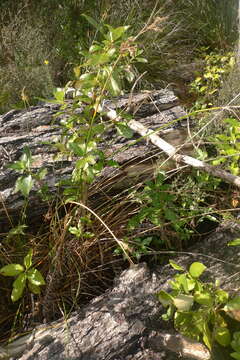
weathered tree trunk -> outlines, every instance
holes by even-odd
[[[209,359],[209,353],[203,345],[177,335],[170,324],[165,322],[161,318],[162,308],[155,295],[160,289],[168,290],[168,281],[176,272],[168,265],[160,267],[150,271],[145,264],[136,265],[122,273],[112,290],[99,297],[95,298],[91,303],[74,314],[69,318],[36,328],[33,332],[17,340],[1,349],[0,354],[4,360],[10,354],[15,358],[20,355],[21,360],[68,360],[162,360],[193,359],[204,360]],[[174,257],[174,261],[186,268],[194,261],[202,261],[208,268],[204,276],[205,281],[213,281],[219,278],[222,287],[233,292],[240,287],[239,274],[239,250],[235,247],[228,247],[227,243],[240,236],[240,225],[229,223],[222,226],[205,241],[197,244],[187,252]],[[215,347],[212,360],[225,360],[229,359],[224,349]],[[20,354],[25,350],[24,356]]]
[[[19,173],[6,167],[6,165],[19,159],[25,146],[29,147],[34,158],[33,166],[36,171],[44,167],[49,171],[45,180],[53,194],[56,190],[56,183],[60,180],[69,178],[73,170],[74,162],[67,159],[63,160],[52,160],[57,151],[46,142],[51,143],[54,139],[59,138],[61,133],[59,122],[64,115],[54,117],[59,110],[60,106],[55,104],[44,104],[21,111],[13,110],[4,115],[0,116],[0,198],[0,222],[1,232],[9,230],[9,216],[13,218],[13,223],[17,222],[23,199],[20,193],[14,193],[14,186]],[[133,140],[128,140],[117,135],[116,129],[108,132],[99,146],[110,158],[113,153],[117,153],[112,157],[120,163],[121,168],[105,168],[97,182],[101,182],[102,190],[107,191],[113,187],[125,187],[137,180],[139,175],[153,173],[153,164],[159,155],[159,151],[151,144],[143,140],[138,142],[131,146],[129,144],[141,136],[135,134]],[[171,128],[165,135],[175,144],[183,144],[187,136],[186,127],[178,126],[182,121],[176,122],[177,119],[187,115],[180,106],[178,100],[173,93],[167,90],[161,90],[152,92],[126,96],[105,103],[106,108],[128,109],[136,118],[146,126],[150,126],[154,129],[161,127],[166,130],[166,123]],[[38,189],[34,188],[30,195],[31,210],[28,214],[29,221],[35,223],[41,221],[41,217],[46,211],[47,204],[42,202],[36,193]]]

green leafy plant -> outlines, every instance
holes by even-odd
[[[172,290],[169,293],[162,290],[157,294],[159,300],[165,308],[167,306],[167,312],[161,317],[167,321],[173,318],[175,328],[184,335],[199,341],[203,341],[207,347],[211,350],[214,342],[224,347],[231,345],[235,352],[230,355],[236,359],[240,359],[239,333],[234,332],[233,337],[229,328],[228,323],[223,315],[240,309],[240,296],[230,299],[229,294],[219,287],[219,281],[216,280],[215,284],[211,283],[203,282],[199,279],[206,269],[204,264],[197,262],[192,263],[188,271],[170,259],[170,265],[180,273],[176,274],[170,284]]]
[[[38,191],[39,195],[46,199],[48,191],[47,186],[43,182],[44,179],[47,173],[47,168],[41,168],[38,172],[34,172],[32,169],[33,160],[31,152],[29,148],[25,147],[21,156],[20,159],[8,165],[8,168],[15,170],[21,174],[17,179],[15,185],[15,192],[19,192],[23,195],[24,199],[24,204],[21,212],[21,216],[19,216],[19,222],[17,226],[10,229],[7,238],[9,239],[14,236],[18,236],[18,238],[26,233],[23,231],[28,227],[25,223],[26,213],[26,209],[28,205],[29,201],[29,196],[30,192],[34,187],[38,187]]]
[[[47,169],[45,168],[41,168],[37,173],[33,171],[31,167],[33,163],[32,155],[30,150],[27,146],[23,149],[23,153],[19,160],[18,160],[13,163],[8,165],[7,167],[11,169],[15,170],[21,173],[22,174],[17,180],[15,184],[15,192],[16,192],[20,191],[22,195],[23,195],[25,199],[28,198],[30,192],[34,186],[37,181],[41,184],[42,181],[45,177],[47,173]]]
[[[218,94],[223,82],[224,77],[231,72],[235,64],[235,60],[234,53],[230,52],[224,53],[225,54],[220,53],[212,52],[208,55],[206,51],[209,49],[202,48],[203,53],[202,57],[205,65],[203,73],[199,73],[195,79],[190,85],[190,92],[191,92],[199,96],[194,106],[196,110],[205,108],[209,107],[213,105],[213,100]]]
[[[205,219],[209,219],[217,222],[217,218],[211,215],[214,211],[207,203],[206,199],[208,194],[216,188],[218,182],[207,175],[196,172],[189,176],[188,181],[186,181],[180,177],[176,177],[171,183],[167,183],[165,174],[160,172],[153,181],[148,181],[143,188],[132,195],[133,199],[140,204],[140,208],[137,214],[132,217],[129,221],[128,226],[129,231],[131,232],[140,225],[146,221],[160,229],[158,239],[147,235],[147,239],[146,245],[144,237],[142,239],[138,238],[131,244],[139,256],[139,252],[146,253],[146,247],[157,243],[168,248],[172,248],[181,247],[183,242],[187,242],[194,233],[194,227]],[[161,238],[161,232],[163,235],[162,240]],[[174,237],[177,241],[174,243]]]
[[[231,173],[235,175],[239,175],[239,170],[240,148],[240,141],[239,143],[240,135],[239,131],[240,127],[240,123],[237,119],[233,118],[228,118],[223,120],[227,127],[222,134],[217,134],[213,136],[209,137],[209,139],[215,146],[219,154],[217,158],[212,161],[212,164],[215,165],[226,164]]]
[[[32,261],[33,251],[31,248],[28,253],[24,258],[23,265],[19,264],[15,264],[13,263],[5,266],[0,269],[0,275],[6,276],[17,277],[13,283],[13,287],[11,295],[11,301],[15,302],[21,298],[27,282],[29,291],[35,294],[40,294],[40,286],[45,285],[45,281],[40,273],[37,269],[32,266]]]
[[[105,116],[107,109],[104,108],[104,100],[111,96],[119,95],[123,93],[125,81],[132,82],[135,76],[133,63],[141,61],[145,61],[141,56],[142,50],[139,50],[134,39],[127,36],[128,26],[121,26],[116,28],[102,23],[98,23],[91,17],[84,15],[84,18],[101,33],[102,41],[94,41],[89,50],[90,51],[81,51],[81,55],[85,57],[82,64],[74,68],[75,78],[70,84],[75,90],[75,95],[71,107],[64,97],[64,91],[55,92],[55,102],[62,104],[62,110],[65,113],[64,120],[61,120],[62,138],[53,145],[59,152],[57,156],[64,156],[74,160],[74,169],[70,180],[61,182],[65,187],[64,193],[65,197],[65,201],[79,201],[86,202],[89,184],[91,184],[105,165],[117,166],[117,163],[110,159],[106,159],[104,153],[98,148],[98,144],[102,139],[106,131],[112,127],[116,127],[119,134],[129,138],[133,135],[127,124],[128,117],[122,112],[121,117],[126,119],[122,121],[114,121],[110,122],[105,120]],[[79,237],[78,225],[74,224],[75,232]]]

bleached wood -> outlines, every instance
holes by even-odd
[[[155,145],[167,154],[170,158],[174,160],[178,163],[183,163],[206,172],[211,175],[215,176],[224,180],[240,188],[240,177],[233,175],[226,171],[218,168],[215,166],[210,165],[200,160],[194,158],[187,155],[178,154],[176,148],[161,138],[152,130],[147,128],[139,122],[135,120],[131,120],[128,124],[131,129],[138,133],[142,136],[146,137]]]

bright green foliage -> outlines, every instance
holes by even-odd
[[[62,138],[53,146],[59,150],[58,156],[66,156],[74,160],[75,164],[71,179],[63,184],[67,186],[64,192],[66,200],[85,201],[88,185],[92,183],[95,178],[106,165],[112,163],[110,159],[106,160],[103,152],[98,149],[98,142],[102,141],[105,131],[112,126],[116,126],[118,132],[123,136],[131,138],[133,134],[126,121],[107,123],[104,120],[105,110],[103,106],[103,101],[108,97],[122,94],[125,86],[125,81],[132,82],[135,76],[133,64],[136,62],[145,60],[140,57],[142,51],[137,49],[137,45],[133,38],[129,38],[127,34],[128,26],[121,26],[114,29],[112,26],[97,22],[89,16],[84,15],[85,19],[101,33],[102,41],[94,41],[89,50],[80,52],[84,58],[83,63],[74,68],[75,80],[67,84],[75,87],[75,96],[71,107],[67,107],[67,103],[64,99],[64,92],[56,92],[54,101],[61,104],[65,115],[65,119],[61,121],[62,133]],[[82,233],[77,224],[71,224],[69,231],[79,237]],[[82,106],[82,111],[76,115],[75,110]],[[125,115],[122,112],[120,117],[124,119]]]
[[[133,199],[141,205],[140,209],[137,214],[132,217],[128,224],[129,231],[132,231],[141,224],[147,221],[160,228],[165,235],[162,241],[160,234],[157,240],[153,237],[147,237],[147,245],[143,239],[138,238],[134,239],[134,245],[133,254],[136,252],[139,259],[140,253],[145,254],[150,246],[159,245],[171,248],[176,244],[171,243],[171,239],[175,233],[180,242],[188,241],[194,232],[190,224],[199,224],[205,219],[209,219],[213,221],[218,221],[215,217],[210,215],[213,210],[210,206],[204,206],[205,198],[209,192],[214,190],[217,183],[214,179],[205,174],[195,173],[186,181],[180,178],[176,179],[176,184],[174,181],[170,184],[166,183],[164,173],[159,173],[153,181],[147,181],[145,187],[132,195]],[[167,232],[169,231],[171,235],[168,241]],[[206,185],[208,188],[206,192]]]
[[[235,175],[239,175],[239,170],[240,148],[240,123],[237,119],[233,118],[228,118],[223,120],[226,125],[226,130],[221,134],[217,134],[209,138],[215,146],[219,154],[219,156],[211,162],[213,165],[226,164],[231,173]]]
[[[33,187],[35,183],[36,182],[40,182],[43,180],[47,173],[47,169],[43,168],[42,168],[36,173],[35,173],[31,170],[31,166],[33,162],[32,155],[30,150],[27,146],[23,149],[23,153],[19,160],[14,162],[14,163],[8,165],[8,167],[17,171],[25,175],[18,177],[18,178],[15,184],[15,192],[20,191],[25,198],[28,198],[29,194]]]
[[[203,109],[212,106],[212,102],[215,97],[219,94],[219,91],[223,82],[224,76],[228,75],[232,70],[235,64],[235,60],[234,53],[230,52],[224,54],[212,52],[209,55],[204,52],[208,49],[202,49],[203,53],[202,57],[205,65],[204,68],[203,73],[198,74],[194,81],[190,84],[190,91],[199,96],[194,106],[195,109]]]
[[[202,263],[194,262],[190,267],[188,272],[176,274],[170,284],[172,291],[168,293],[162,290],[157,295],[159,300],[165,308],[167,306],[167,312],[162,316],[164,320],[174,319],[174,325],[177,330],[184,335],[199,341],[203,341],[211,351],[214,341],[224,347],[231,345],[235,352],[230,355],[236,359],[240,359],[240,333],[237,332],[233,333],[233,341],[231,332],[226,321],[222,315],[224,311],[228,314],[232,312],[240,310],[240,297],[238,296],[229,300],[229,296],[227,292],[219,288],[218,281],[214,284],[210,283],[203,283],[199,278],[206,269]],[[183,272],[183,268],[170,259],[170,265],[177,270]]]
[[[5,266],[0,269],[0,273],[4,276],[10,276],[17,277],[13,283],[13,287],[11,296],[11,300],[14,302],[20,299],[26,286],[26,282],[28,282],[28,286],[29,290],[35,294],[40,294],[40,286],[45,285],[45,281],[42,276],[40,272],[36,269],[32,267],[32,261],[33,251],[31,248],[28,254],[24,258],[24,267],[20,264],[10,264]]]

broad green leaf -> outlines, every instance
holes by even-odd
[[[82,235],[82,233],[81,229],[78,229],[80,228],[70,226],[68,230],[70,233],[74,235],[78,238]]]
[[[32,163],[32,155],[30,150],[28,146],[24,147],[22,156],[21,157],[21,161],[22,161],[26,164],[26,168],[29,169]]]
[[[173,297],[169,294],[166,292],[162,290],[157,293],[158,300],[162,303],[162,304],[164,307],[172,304],[173,300]]]
[[[115,75],[115,78],[113,74],[112,74],[109,79],[109,81],[111,85],[112,90],[112,94],[113,96],[117,96],[121,94],[121,89],[120,84],[117,80]]]
[[[69,142],[68,144],[69,148],[75,155],[80,157],[84,156],[85,150],[84,152],[84,147],[80,144],[73,142]]]
[[[169,260],[169,264],[176,270],[181,271],[183,271],[186,270],[172,260]]]
[[[10,168],[14,170],[21,171],[22,171],[26,169],[26,163],[24,161],[18,160],[20,161],[17,161],[11,164],[7,165],[7,168]]]
[[[135,60],[142,63],[148,63],[148,60],[146,58],[140,57],[136,57]]]
[[[231,341],[231,335],[228,329],[229,328],[223,327],[219,327],[215,329],[215,331],[214,336],[216,340],[220,345],[225,347],[229,345]]]
[[[203,335],[203,340],[205,344],[208,348],[210,351],[212,347],[211,342],[211,338],[206,334]]]
[[[27,175],[29,176],[23,176],[18,178],[15,185],[15,189],[16,191],[20,191],[24,197],[28,197],[29,194],[33,186],[34,182],[31,175]]]
[[[37,177],[37,179],[42,180],[44,179],[48,172],[47,168],[43,168],[39,170],[36,175]]]
[[[26,281],[26,275],[25,273],[21,273],[14,282],[13,285],[13,289],[11,295],[11,300],[14,302],[20,299],[22,295],[25,287]]]
[[[230,246],[239,246],[240,244],[240,238],[238,238],[234,240],[229,242],[227,245]]]
[[[32,259],[33,253],[33,249],[30,249],[28,253],[24,258],[24,265],[27,270],[32,266]]]
[[[36,285],[35,285],[28,281],[28,287],[31,292],[38,295],[41,293],[40,287]]]
[[[10,264],[5,266],[0,269],[0,274],[4,275],[5,276],[14,276],[18,275],[24,271],[24,267],[22,265],[18,264]]]
[[[133,134],[133,132],[126,123],[122,122],[118,122],[116,125],[117,130],[120,135],[124,137],[129,139],[132,138]]]
[[[176,277],[176,281],[181,285],[186,293],[189,293],[189,289],[190,290],[188,286],[188,279],[186,274],[181,274]]]
[[[61,91],[55,91],[53,94],[56,100],[60,102],[60,103],[64,102],[65,93],[62,89]]]
[[[107,25],[108,29],[109,29],[109,33],[107,34],[106,38],[114,42],[115,41],[121,37],[122,37],[122,35],[126,32],[129,27],[130,26],[122,26],[115,28],[114,28],[109,25]]]
[[[176,307],[179,311],[189,311],[191,308],[193,304],[194,300],[193,296],[181,294],[173,298],[173,302]]]
[[[110,57],[107,53],[103,53],[101,54],[95,54],[90,57],[86,63],[87,66],[91,66],[102,65],[108,63],[110,59]]]
[[[27,277],[29,281],[30,282],[34,285],[38,286],[43,285],[45,285],[45,281],[43,277],[40,272],[36,269],[31,269],[27,271]]]
[[[203,272],[205,271],[206,267],[206,266],[201,263],[197,262],[193,262],[195,263],[192,263],[189,269],[189,272],[192,277],[196,278],[200,277]]]
[[[125,71],[125,75],[127,80],[129,83],[133,82],[133,81],[135,78],[135,74],[132,70],[131,72],[130,69],[126,69]]]
[[[213,299],[210,293],[206,292],[195,292],[194,296],[194,300],[198,303],[202,305],[212,306],[213,304]]]
[[[99,135],[103,133],[105,129],[105,125],[102,123],[98,123],[100,124],[97,124],[93,126],[92,126],[91,130],[91,134],[93,135],[97,134],[95,135]]]

